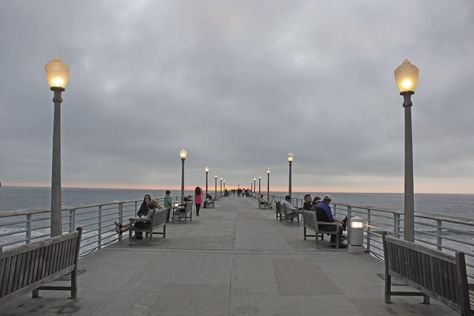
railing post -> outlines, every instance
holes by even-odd
[[[123,223],[123,202],[119,202],[118,209],[119,213],[118,215],[119,219],[119,223]],[[118,234],[118,239],[121,240],[122,240],[122,234]],[[136,209],[137,203],[135,200],[135,209]],[[136,212],[136,210],[134,211]]]
[[[334,219],[336,217],[337,207],[337,206],[334,202],[333,206],[334,214]]]
[[[442,235],[441,237],[442,231],[442,221],[440,220],[436,220],[437,224],[437,249],[440,251],[442,251]]]
[[[98,214],[98,249],[101,249],[102,243],[101,244],[102,238],[102,205],[99,205]]]
[[[370,253],[370,249],[371,233],[371,209],[367,209],[367,231],[366,246],[366,250],[369,254]]]
[[[348,240],[350,243],[351,239],[352,227],[351,228],[352,208],[351,206],[347,206],[347,220],[348,228],[346,228],[348,233]],[[336,212],[336,204],[334,204],[334,209]]]
[[[135,201],[134,204],[135,217],[136,215],[137,217],[137,206],[138,208],[137,203],[139,202]],[[121,220],[120,223],[122,223]]]
[[[70,233],[74,232],[75,228],[75,217],[76,209],[70,209],[69,212],[69,233]]]
[[[26,229],[26,244],[29,244],[31,242],[32,224],[32,214],[30,213],[31,214],[27,214]]]
[[[399,238],[400,234],[400,214],[396,213],[392,214],[394,215],[393,232],[393,236],[396,238]]]

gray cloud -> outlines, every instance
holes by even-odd
[[[393,80],[393,70],[407,57],[420,67],[421,76],[414,99],[413,116],[416,187],[421,192],[472,192],[474,169],[473,125],[474,43],[471,38],[474,27],[474,5],[470,0],[447,3],[429,1],[382,3],[361,0],[349,3],[314,1],[201,1],[197,2],[107,1],[64,2],[60,1],[5,1],[0,4],[0,70],[0,182],[16,184],[48,184],[50,176],[52,125],[52,97],[43,75],[43,66],[52,56],[60,56],[71,68],[71,80],[63,96],[62,119],[63,179],[66,185],[125,185],[142,187],[180,185],[178,149],[188,149],[187,180],[188,185],[203,184],[203,166],[209,165],[212,174],[222,175],[230,185],[249,185],[250,179],[264,173],[267,166],[272,167],[272,185],[285,188],[287,179],[286,155],[290,150],[296,154],[294,169],[295,185],[303,189],[363,191],[402,191],[403,171],[403,108]],[[458,179],[459,186],[444,181]]]

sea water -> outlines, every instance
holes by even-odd
[[[165,196],[165,190],[127,189],[107,189],[85,188],[63,188],[62,195],[63,207],[77,207],[82,205],[101,204],[117,201],[130,200],[141,200],[145,194],[150,194],[153,198]],[[474,219],[474,194],[415,194],[415,212],[449,216],[465,219]],[[46,187],[9,187],[1,186],[0,191],[0,211],[24,209],[22,210],[42,208],[48,209],[50,205],[50,189]],[[344,193],[318,192],[309,194],[316,196],[322,197],[327,194],[331,194],[333,203],[343,203],[361,206],[369,206],[375,208],[381,208],[398,211],[403,211],[403,194],[397,193]],[[299,192],[294,192],[292,197],[301,198],[307,193]],[[180,196],[180,191],[170,190],[172,196]],[[285,195],[285,192],[272,192],[269,194]],[[185,191],[185,195],[193,195],[193,191]],[[209,190],[210,195],[214,195],[214,190]],[[266,192],[260,192],[266,197]]]

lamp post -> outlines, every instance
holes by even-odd
[[[291,199],[292,193],[292,165],[294,158],[294,154],[291,152],[288,153],[289,172],[289,186],[288,193]]]
[[[261,192],[261,178],[259,175],[258,179],[259,191],[258,198],[260,198]]]
[[[206,194],[205,196],[207,201],[208,191],[208,177],[209,167],[206,166],[205,168],[206,182]],[[204,207],[206,207],[206,203],[208,202],[204,203]]]
[[[267,200],[269,204],[270,202],[270,197],[269,199],[270,193],[270,168],[267,168],[266,172],[267,174]]]
[[[225,179],[223,182],[223,188],[224,194],[225,196],[226,184]]]
[[[217,181],[218,177],[219,176],[215,175],[215,194],[214,199],[216,200],[218,199],[217,194]]]
[[[253,194],[255,198],[256,195],[256,179],[254,176],[253,181],[253,187],[254,189]]]
[[[220,177],[220,198],[222,198],[222,185],[223,179],[224,178]]]
[[[395,69],[394,74],[396,83],[404,100],[403,104],[405,115],[405,164],[404,187],[404,239],[410,241],[414,242],[414,191],[413,168],[413,155],[412,132],[412,127],[411,108],[413,104],[411,100],[411,97],[414,93],[418,78],[419,72],[418,68],[405,59],[401,65]]]
[[[61,95],[67,85],[69,77],[69,67],[58,58],[53,58],[45,66],[45,74],[50,88],[54,95],[52,100],[54,104],[54,122],[53,133],[52,156],[51,201],[51,224],[50,237],[57,236],[62,234],[62,218],[61,177],[61,105],[62,99]]]
[[[181,204],[185,203],[184,202],[184,167],[185,161],[187,157],[187,151],[183,149],[181,150],[180,150],[179,154],[182,164],[182,169],[181,186]]]

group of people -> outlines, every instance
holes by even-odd
[[[149,228],[153,214],[156,209],[162,209],[162,206],[155,200],[153,200],[149,194],[145,194],[143,200],[137,213],[137,217],[133,225],[134,227],[143,228]],[[164,202],[164,207],[167,211],[166,220],[168,223],[170,220],[170,216],[172,209],[176,212],[185,211],[186,205],[188,203],[192,203],[193,199],[192,196],[187,196],[183,198],[183,204],[178,205],[173,209],[171,193],[168,189],[165,193]],[[196,216],[199,216],[201,205],[203,200],[202,196],[203,192],[199,186],[194,189],[194,199],[196,214]],[[122,234],[131,228],[129,223],[121,223],[115,222],[115,228],[117,233]],[[137,239],[143,239],[142,233],[136,230],[134,238]],[[204,203],[206,204],[212,202],[212,196],[208,194]]]
[[[325,195],[322,200],[320,197],[316,196],[313,199],[310,194],[305,194],[304,199],[303,210],[313,211],[316,212],[316,215],[318,222],[333,222],[338,223],[339,231],[339,235],[342,240],[343,236],[343,232],[346,230],[347,220],[347,215],[344,219],[340,220],[334,218],[330,205],[332,198],[330,195]],[[287,216],[297,216],[300,210],[291,202],[291,198],[288,194],[283,202],[283,204],[287,211]],[[342,248],[348,247],[340,239],[339,243]],[[331,243],[335,244],[335,236],[331,234]]]

